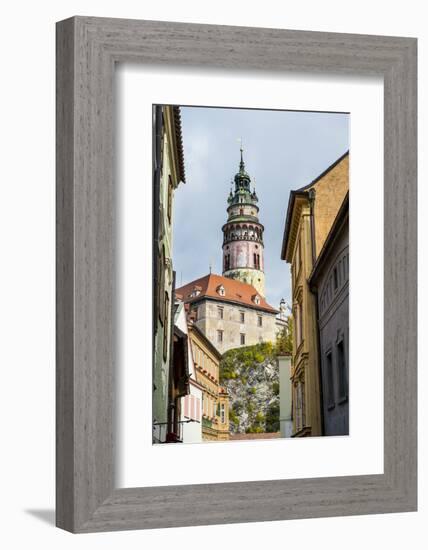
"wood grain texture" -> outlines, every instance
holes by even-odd
[[[417,493],[416,408],[416,270],[416,39],[405,38],[127,20],[78,17],[57,24],[57,522],[58,526],[73,532],[83,532],[274,520],[311,517],[410,511],[416,510]],[[117,61],[254,72],[331,72],[360,75],[375,74],[384,77],[385,101],[385,285],[385,347],[384,434],[385,466],[383,475],[123,489],[114,489],[115,427],[114,417],[115,317],[115,215],[113,104],[114,65]]]

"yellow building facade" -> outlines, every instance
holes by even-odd
[[[281,257],[291,265],[292,291],[292,306],[294,326],[292,366],[291,370],[293,433],[294,437],[323,435],[323,425],[321,409],[321,389],[318,332],[318,318],[316,297],[309,288],[308,280],[317,257],[321,250],[349,187],[349,153],[346,153],[307,186],[291,192],[287,212]]]
[[[221,355],[211,343],[197,327],[191,322],[189,325],[189,336],[196,375],[196,382],[203,388],[202,395],[202,439],[205,441],[229,440],[229,397],[226,390],[219,383],[220,365]]]

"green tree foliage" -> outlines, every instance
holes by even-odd
[[[276,355],[282,355],[291,354],[293,349],[293,328],[292,317],[290,316],[287,320],[286,324],[278,334],[277,339],[275,346],[275,351]]]
[[[268,408],[266,415],[266,432],[277,432],[280,430],[279,407],[279,402],[273,402]]]
[[[271,342],[264,342],[259,344],[228,350],[223,356],[220,366],[221,383],[226,380],[235,379],[237,376],[237,365],[242,370],[253,368],[267,359],[271,359],[274,360],[276,356],[275,347]]]

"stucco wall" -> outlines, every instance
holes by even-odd
[[[241,240],[237,241],[233,241],[227,244],[223,248],[223,254],[230,254],[230,269],[249,267],[255,267],[254,258],[254,254],[258,254],[260,261],[259,269],[263,271],[264,269],[264,251],[263,247],[259,242],[247,240]]]
[[[293,429],[292,420],[292,393],[291,370],[291,355],[287,356],[278,356],[279,378],[280,416],[280,429],[281,437],[291,437]]]
[[[171,218],[171,224],[167,214],[168,190],[169,177],[172,176],[174,184],[179,184],[174,178],[173,153],[170,147],[170,141],[166,129],[163,135],[162,156],[162,175],[160,181],[160,219],[159,219],[161,239],[159,245],[159,249],[165,248],[165,257],[167,261],[167,266],[164,270],[164,279],[165,285],[164,289],[168,294],[170,308],[172,297],[172,234],[173,212]],[[168,312],[168,321],[165,326],[156,318],[157,328],[155,339],[154,371],[153,414],[153,422],[156,424],[167,422],[168,391],[168,384],[170,353],[169,338],[171,318],[170,312]],[[168,337],[167,353],[165,359],[163,353],[164,331],[168,331],[167,339]],[[165,425],[155,429],[154,435],[160,439],[165,432]],[[165,111],[164,115],[166,120],[172,114],[168,111]]]
[[[241,347],[240,340],[240,334],[245,334],[245,345],[253,345],[265,341],[275,342],[276,338],[277,328],[275,315],[265,312],[224,302],[205,300],[197,304],[198,310],[196,325],[202,331],[218,350],[221,353],[233,348]],[[218,331],[223,330],[223,342],[218,342]],[[262,318],[262,327],[258,327],[258,318],[259,314]],[[223,320],[219,315],[219,307],[223,307]],[[244,323],[240,322],[240,312],[244,312]]]
[[[349,404],[348,399],[349,387],[344,398],[338,394],[338,357],[337,344],[343,338],[346,361],[345,378],[349,381],[349,273],[348,269],[349,263],[349,232],[347,223],[341,232],[341,237],[335,244],[318,279],[318,296],[320,315],[320,348],[323,394],[323,403],[325,435],[349,435]],[[327,355],[330,351],[332,362],[332,380],[329,381],[327,370]],[[328,385],[332,382],[333,403],[329,403],[329,390]],[[337,289],[333,281],[333,268],[337,268]]]
[[[318,356],[315,297],[310,291],[307,281],[312,269],[311,230],[310,224],[309,207],[301,209],[297,237],[294,241],[292,272],[293,304],[293,321],[295,329],[293,333],[293,360],[292,381],[294,389],[293,399],[295,400],[296,385],[301,381],[304,385],[304,421],[305,429],[299,434],[316,436],[321,435],[321,419],[320,388]],[[302,335],[299,343],[298,339],[298,304],[301,304],[302,321],[301,325]],[[296,248],[300,241],[300,269],[296,267]],[[296,417],[293,417],[293,433],[298,432],[296,425]]]
[[[196,443],[202,441],[202,390],[198,387],[190,382],[189,389],[191,394],[181,398],[181,407],[182,435],[183,443]],[[190,381],[196,381],[196,371],[193,359],[192,347],[188,333],[188,325],[185,310],[182,303],[180,304],[176,314],[175,325],[183,332],[187,335],[188,341],[188,370],[190,377]]]
[[[238,204],[238,205],[231,207],[228,208],[229,217],[242,215],[249,216],[257,216],[259,211],[258,207],[252,204]]]
[[[316,252],[317,257],[330,230],[338,211],[349,188],[349,155],[346,155],[343,159],[315,184],[316,194],[314,208],[315,230]]]
[[[254,287],[261,296],[265,297],[265,275],[262,271],[253,269],[245,268],[241,268],[239,269],[232,269],[224,272],[223,275],[232,279],[238,280],[245,283],[249,284]]]

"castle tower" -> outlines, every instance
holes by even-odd
[[[243,158],[243,150],[241,146],[241,158],[238,172],[234,178],[235,189],[230,191],[227,210],[228,218],[222,229],[224,235],[223,244],[223,276],[241,281],[255,287],[261,296],[265,297],[264,253],[263,236],[264,227],[259,221],[258,217],[259,209],[257,205],[258,199],[255,190],[251,191],[250,187],[251,177],[246,173]]]

